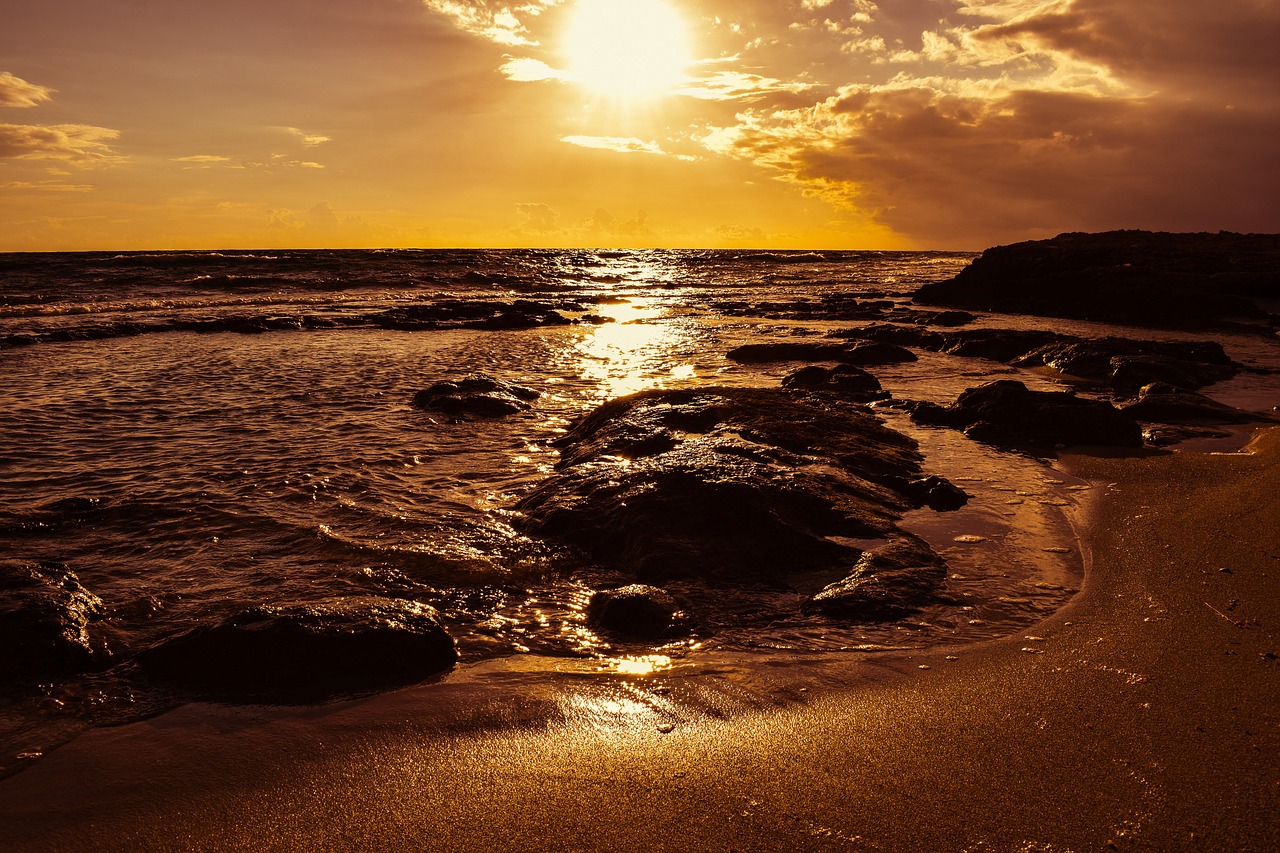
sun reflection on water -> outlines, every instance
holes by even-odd
[[[667,325],[655,322],[662,314],[662,309],[652,302],[600,305],[597,312],[613,321],[596,327],[590,336],[577,345],[581,357],[581,376],[600,382],[604,395],[611,398],[663,385],[664,374],[673,374],[681,367],[687,379],[693,376],[693,365],[668,366],[669,355],[676,338]]]
[[[620,674],[645,676],[670,668],[672,664],[672,658],[665,655],[652,654],[654,655],[626,656],[606,661],[606,667],[611,670]]]

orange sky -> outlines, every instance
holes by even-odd
[[[0,251],[365,246],[707,246],[972,249],[1067,231],[1133,227],[1173,230],[1280,231],[1280,50],[1280,0],[900,0],[360,0],[137,0],[114,3],[45,0],[10,5],[0,20]],[[688,60],[673,78],[655,59],[677,37],[644,24],[671,13],[681,21]],[[567,37],[589,6],[613,3],[587,39],[601,48],[594,60]],[[633,52],[640,86],[618,84],[610,63]]]

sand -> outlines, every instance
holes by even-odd
[[[1280,428],[1261,433],[1248,454],[1066,459],[1070,472],[1109,485],[1087,519],[1088,573],[1083,591],[1051,619],[1022,634],[989,643],[861,659],[844,689],[801,691],[803,666],[780,668],[768,709],[689,712],[658,689],[659,679],[587,679],[481,668],[426,688],[307,710],[237,709],[194,705],[142,723],[90,732],[0,785],[0,844],[10,849],[830,850],[933,851],[1280,850],[1280,565]],[[464,711],[478,684],[504,697],[469,716]],[[453,708],[447,720],[425,708],[434,701]]]

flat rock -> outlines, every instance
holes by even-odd
[[[727,357],[736,362],[750,364],[795,361],[807,362],[828,361],[841,361],[847,349],[841,345],[804,342],[777,342],[775,343],[759,343],[742,345],[728,352]]]
[[[920,423],[941,425],[961,429],[974,439],[999,446],[1042,452],[1061,446],[1078,445],[1099,445],[1138,447],[1142,446],[1142,430],[1133,417],[1104,402],[1080,398],[1069,392],[1032,391],[1016,380],[1001,380],[966,390],[951,405],[944,407],[929,403],[916,403],[911,408],[913,419]]]
[[[1136,399],[1118,404],[1119,409],[1137,420],[1182,425],[1213,424],[1233,424],[1275,420],[1272,415],[1243,411],[1220,403],[1200,394],[1180,389],[1164,383],[1152,383],[1141,388]]]
[[[97,669],[106,665],[110,657],[104,641],[94,634],[92,624],[103,615],[104,607],[101,599],[83,587],[74,573],[65,564],[54,562],[37,563],[0,562],[0,680],[34,680]]]
[[[451,667],[457,659],[454,643],[431,607],[414,601],[371,597],[350,597],[299,605],[255,607],[234,615],[217,624],[194,629],[139,654],[137,659],[146,673],[157,680],[174,682],[232,700],[307,701],[416,682]]]

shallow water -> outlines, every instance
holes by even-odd
[[[585,625],[588,579],[566,575],[555,549],[514,532],[511,505],[549,473],[558,455],[549,445],[572,419],[607,399],[650,387],[773,386],[795,365],[737,365],[724,354],[741,343],[776,338],[815,338],[857,322],[771,319],[752,307],[852,292],[902,300],[922,282],[952,276],[970,256],[929,253],[551,252],[392,252],[0,255],[0,358],[6,387],[0,399],[0,543],[5,559],[65,561],[108,606],[109,641],[119,657],[246,607],[372,593],[417,599],[439,607],[466,663],[518,653],[581,658],[608,670],[659,668],[723,652],[820,654],[978,640],[1017,631],[1061,607],[1080,583],[1082,567],[1068,515],[1091,488],[1036,459],[992,450],[951,431],[919,427],[892,407],[877,407],[889,424],[920,441],[926,472],[947,476],[972,495],[969,505],[956,513],[913,512],[903,526],[924,536],[950,562],[949,592],[964,604],[933,606],[902,622],[858,626],[800,614],[801,594],[743,588],[700,599],[706,629],[690,640],[654,647],[610,643]],[[43,686],[0,707],[0,765],[36,752],[84,719],[108,723],[152,712],[170,699],[149,693],[124,669]],[[545,299],[582,323],[525,329],[388,330],[372,320],[391,310],[455,299],[482,301]],[[542,391],[534,410],[501,420],[451,424],[409,405],[417,389],[470,372],[483,372]],[[916,363],[871,369],[896,398],[944,401],[994,376],[1014,375],[1036,388],[1061,387],[1058,376],[924,352]],[[1261,410],[1278,401],[1276,377],[1247,374],[1210,391],[1225,402]],[[1280,366],[1275,341],[1239,334],[1222,340],[1234,357],[1259,366]],[[180,330],[181,324],[277,319],[281,330],[258,334]],[[1154,333],[1054,321],[1066,332],[1150,336]],[[1027,318],[982,318],[979,324],[1026,327]]]

